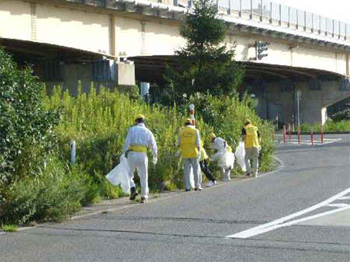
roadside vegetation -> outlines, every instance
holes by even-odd
[[[105,176],[118,162],[128,128],[133,124],[135,116],[141,112],[147,116],[147,124],[154,133],[159,147],[159,162],[155,168],[150,168],[149,186],[155,191],[164,188],[165,183],[170,190],[182,187],[182,173],[180,159],[175,157],[178,130],[187,114],[186,106],[175,106],[150,105],[133,98],[129,95],[108,90],[102,87],[97,91],[93,84],[88,95],[81,92],[75,97],[57,87],[51,96],[44,95],[44,86],[26,69],[22,72],[1,49],[0,54],[14,73],[6,75],[2,65],[2,78],[7,85],[1,85],[1,106],[2,110],[1,127],[1,151],[0,218],[2,224],[24,224],[30,221],[62,220],[80,209],[82,205],[90,204],[105,198],[115,198],[123,196],[122,190],[107,183]],[[271,160],[273,148],[272,126],[258,118],[250,106],[251,102],[248,98],[242,101],[236,96],[225,98],[199,94],[188,101],[197,104],[197,123],[206,146],[209,152],[209,134],[213,131],[227,139],[230,145],[235,147],[240,138],[241,127],[245,118],[251,118],[259,127],[263,135],[262,171],[271,168]],[[70,162],[70,140],[75,140],[77,147],[77,158],[74,166]],[[12,76],[22,77],[29,75],[31,81],[24,82],[26,87],[24,96],[22,81]],[[29,112],[37,117],[41,115],[43,119],[30,118]],[[22,101],[16,104],[14,99]],[[237,176],[240,172],[235,170]]]
[[[6,232],[16,232],[18,231],[18,227],[15,225],[4,225],[3,227],[2,225],[2,230]]]
[[[196,104],[196,122],[209,154],[209,133],[214,132],[227,140],[229,145],[235,148],[239,142],[244,121],[249,117],[258,127],[262,135],[261,172],[272,169],[273,141],[273,126],[268,122],[263,121],[254,113],[254,102],[247,96],[236,92],[244,76],[244,69],[237,66],[233,60],[233,50],[221,44],[225,31],[225,25],[218,21],[215,7],[207,0],[201,0],[196,3],[197,12],[193,15],[188,14],[188,19],[182,30],[189,43],[187,47],[179,52],[183,66],[179,71],[169,68],[165,77],[167,85],[163,87],[163,93],[158,103],[150,104],[143,102],[135,92],[123,93],[92,84],[88,93],[83,93],[80,83],[77,87],[79,93],[75,96],[57,86],[49,97],[44,86],[32,73],[30,68],[19,69],[9,56],[0,48],[0,133],[0,225],[26,224],[32,221],[61,221],[78,211],[84,205],[95,203],[104,198],[117,198],[123,196],[121,189],[112,185],[105,179],[106,175],[119,161],[125,137],[136,116],[140,113],[146,114],[147,124],[154,134],[159,148],[158,165],[149,167],[149,186],[153,192],[166,189],[171,190],[183,187],[183,177],[180,158],[176,158],[178,129],[183,125],[184,118],[188,117],[187,108],[189,103]],[[76,140],[76,163],[70,163],[70,140]],[[195,26],[209,26],[208,30],[196,31]],[[237,176],[241,174],[237,167],[233,173]],[[198,46],[194,41],[203,41]],[[215,165],[211,164],[211,168],[215,170]]]
[[[347,120],[335,121],[331,119],[327,120],[323,127],[323,131],[326,132],[350,132],[350,120]],[[321,130],[321,125],[319,124],[309,124],[305,123],[301,125],[301,131],[304,132],[311,132],[312,129],[315,132],[320,132]]]
[[[346,107],[342,110],[332,115],[331,116],[326,122],[323,127],[323,131],[326,132],[350,132],[350,104],[346,104]],[[320,132],[321,130],[321,125],[319,124],[308,124],[306,123],[301,125],[301,131],[304,132],[311,132],[312,129],[315,132]]]

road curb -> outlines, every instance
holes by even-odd
[[[350,134],[350,131],[336,131],[332,132],[323,132],[324,135],[341,134]],[[299,134],[304,135],[309,135],[311,134],[311,130],[306,132],[304,131]],[[313,134],[315,135],[319,135],[322,133],[319,131],[314,131]],[[298,132],[291,132],[291,135],[298,135]],[[284,134],[279,132],[275,134],[282,135]],[[288,133],[287,134],[288,136]]]

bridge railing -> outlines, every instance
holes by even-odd
[[[104,7],[107,5],[108,0],[68,0],[66,1],[75,3],[91,5],[95,6]]]
[[[320,35],[342,40],[350,41],[350,25],[340,21],[315,14],[273,2],[269,0],[213,0],[215,1],[220,14],[228,15],[239,18],[251,20],[283,27]],[[125,0],[68,0],[66,1],[77,3],[97,6],[100,7],[108,7],[113,8],[115,2],[122,2]],[[162,3],[168,5],[193,7],[193,2],[196,0],[148,0],[152,2]]]
[[[253,20],[265,23],[267,23],[293,29],[321,35],[344,40],[350,40],[350,25],[343,22],[339,21],[301,10],[280,4],[267,0],[216,0],[216,4],[218,9],[221,14],[229,15],[245,19]]]

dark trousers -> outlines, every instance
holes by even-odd
[[[217,180],[215,178],[208,168],[207,163],[207,162],[205,159],[199,162],[200,164],[201,171],[204,173],[208,180],[213,181]]]

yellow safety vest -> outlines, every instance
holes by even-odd
[[[208,157],[208,156],[204,148],[201,146],[201,156],[200,161],[202,161],[209,158]]]
[[[181,156],[184,158],[196,158],[198,154],[198,150],[196,144],[197,129],[189,127],[185,127],[181,129],[180,134],[180,148]]]
[[[246,148],[251,148],[256,147],[257,149],[260,145],[259,144],[258,135],[257,130],[258,132],[258,128],[250,124],[249,124],[243,128],[246,130],[245,147]]]

